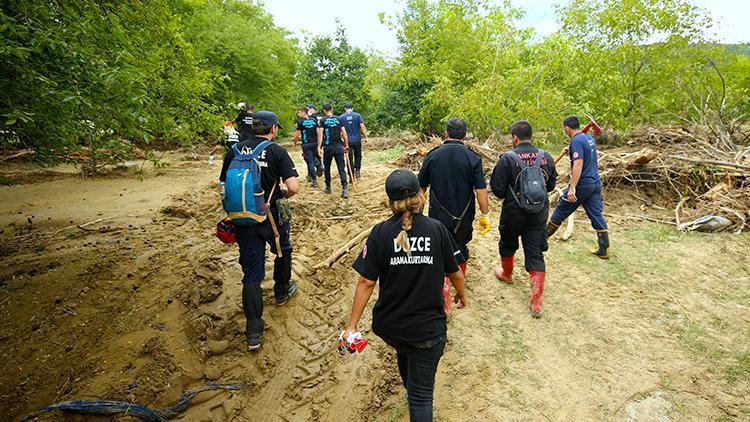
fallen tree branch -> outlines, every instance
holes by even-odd
[[[315,271],[320,268],[327,267],[331,266],[343,256],[352,248],[357,245],[361,242],[371,233],[372,227],[368,227],[353,238],[344,245],[337,250],[327,258],[311,268],[312,271]]]
[[[739,169],[750,170],[750,166],[742,164],[736,163],[726,162],[718,160],[708,159],[699,159],[676,155],[667,155],[667,157],[679,160],[693,163],[698,164],[708,164],[726,167],[737,168]]]
[[[572,213],[568,219],[566,227],[564,231],[561,236],[561,240],[565,241],[569,240],[573,233],[574,229],[574,219],[575,213]]]

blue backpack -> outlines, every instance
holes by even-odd
[[[269,145],[271,141],[264,141],[248,153],[244,147],[242,152],[235,143],[232,147],[234,155],[226,173],[224,208],[233,224],[240,226],[251,226],[259,224],[267,219],[268,209],[264,196],[264,192],[261,182],[261,176],[259,158],[263,150]]]

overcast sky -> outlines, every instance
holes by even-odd
[[[400,0],[346,0],[326,3],[292,0],[265,0],[266,7],[273,15],[277,24],[293,32],[299,37],[314,35],[330,35],[334,33],[335,27],[334,19],[338,17],[345,28],[352,43],[360,48],[373,49],[394,56],[398,50],[398,44],[394,33],[379,22],[378,14],[382,12],[393,17],[400,9],[402,4]],[[718,25],[713,30],[720,41],[728,43],[750,42],[750,0],[694,0],[693,3],[710,11]],[[558,25],[554,8],[555,4],[567,3],[567,0],[540,0],[530,1],[512,0],[513,5],[526,10],[524,24],[534,28],[541,35],[546,35],[557,29]]]

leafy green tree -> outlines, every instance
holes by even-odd
[[[350,102],[354,103],[360,112],[365,113],[369,111],[370,96],[367,86],[368,57],[363,51],[350,45],[343,29],[338,29],[334,37],[316,37],[306,46],[306,50],[300,60],[299,67],[295,80],[295,99],[297,104],[304,105],[309,103],[316,104],[319,109],[323,103],[331,103],[337,110],[342,110],[345,103]]]

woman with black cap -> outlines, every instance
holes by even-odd
[[[467,305],[463,274],[459,269],[455,256],[460,254],[459,248],[443,224],[422,214],[425,202],[416,174],[407,170],[396,170],[388,176],[385,186],[393,216],[375,225],[353,267],[361,275],[356,290],[350,320],[343,335],[343,339],[357,331],[357,325],[378,280],[380,284],[379,297],[373,309],[372,329],[375,334],[396,349],[398,366],[408,398],[411,421],[432,421],[432,405],[436,370],[445,347],[447,329],[443,295],[443,277],[447,274],[457,292],[454,299],[460,309]]]

